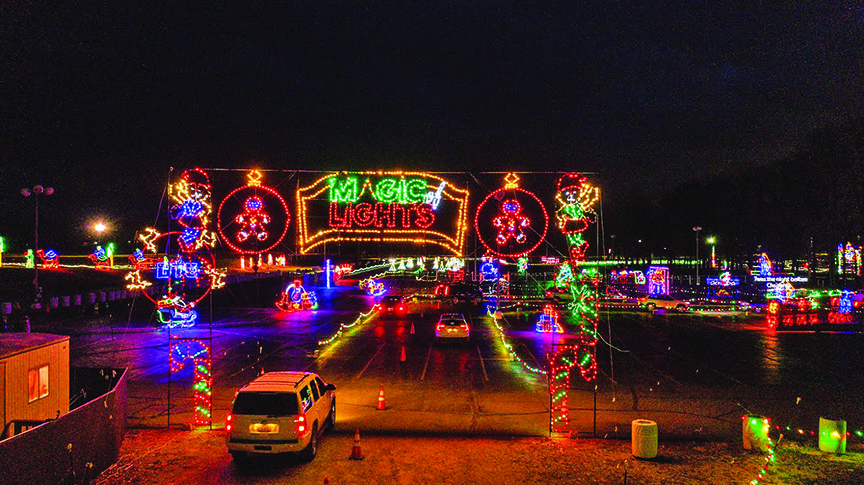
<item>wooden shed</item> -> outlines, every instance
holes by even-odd
[[[1,333],[0,338],[0,423],[2,423],[2,437],[7,438],[24,430],[69,411],[70,360],[69,337],[42,333]]]

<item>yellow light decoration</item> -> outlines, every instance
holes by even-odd
[[[300,253],[305,254],[315,248],[328,242],[352,242],[434,244],[442,247],[458,256],[462,255],[467,230],[468,190],[457,188],[435,174],[421,172],[381,171],[334,173],[323,176],[311,184],[297,190],[297,200],[299,227],[298,246]],[[451,231],[442,229],[444,222],[434,223],[434,209],[420,208],[417,177],[425,180],[427,193],[441,194],[441,200],[454,202],[458,205],[457,216]],[[320,214],[310,208],[312,201],[336,204],[357,202],[359,217],[348,216],[353,206],[346,207],[344,214],[338,213],[334,216],[332,206],[330,215]],[[373,224],[371,203],[361,201],[364,196],[371,202],[378,201],[376,205],[388,204],[387,226],[373,228],[353,227]],[[310,211],[313,217],[319,217],[339,226],[317,230],[309,228]],[[396,209],[402,210],[402,227],[396,227]],[[414,224],[421,228],[410,228],[411,220],[407,214],[409,210],[414,210]],[[379,181],[375,188],[381,195],[374,193],[371,178],[386,178]],[[437,230],[424,228],[425,223],[438,225]],[[334,177],[351,176],[343,181],[331,181]],[[324,195],[329,191],[335,198]],[[358,207],[365,204],[371,207]],[[355,185],[362,181],[362,186]],[[393,205],[400,205],[394,210]]]
[[[148,281],[144,280],[141,275],[140,270],[136,270],[129,273],[123,278],[129,282],[126,287],[129,290],[144,290],[153,284]]]
[[[155,254],[157,252],[157,248],[155,244],[156,239],[161,235],[156,229],[152,228],[146,228],[144,234],[139,234],[138,238],[144,245],[144,250]]]

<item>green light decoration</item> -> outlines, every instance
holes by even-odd
[[[34,252],[32,249],[28,249],[24,255],[25,259],[25,267],[28,268],[34,268],[35,266]]]
[[[0,266],[2,266],[2,255],[4,251],[5,248],[4,243],[4,238],[2,237],[0,237]]]

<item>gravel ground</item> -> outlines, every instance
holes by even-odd
[[[96,479],[98,484],[245,483],[417,484],[424,483],[519,484],[524,483],[585,484],[659,484],[676,483],[746,484],[756,477],[765,456],[747,451],[739,443],[711,442],[659,441],[659,456],[654,460],[638,460],[631,457],[631,442],[622,440],[432,436],[410,437],[381,435],[361,436],[362,461],[349,461],[354,441],[353,433],[334,433],[322,437],[318,455],[312,463],[303,463],[290,456],[255,460],[245,468],[237,468],[227,454],[222,431],[132,429],[127,433],[118,462]],[[813,444],[783,440],[778,448],[776,459],[761,482],[768,484],[864,484],[864,444],[853,444],[845,455],[824,454]]]

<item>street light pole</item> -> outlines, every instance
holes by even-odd
[[[693,226],[693,230],[696,234],[696,286],[700,286],[699,269],[700,262],[699,259],[699,233],[703,228],[700,226]]]
[[[41,185],[35,185],[32,189],[26,188],[21,188],[21,194],[26,197],[33,195],[35,208],[34,233],[34,254],[39,248],[39,200],[41,195],[49,196],[53,194],[54,190],[52,187],[44,187]],[[33,281],[34,291],[34,304],[39,302],[41,294],[38,279],[38,263],[34,262],[34,277]]]

